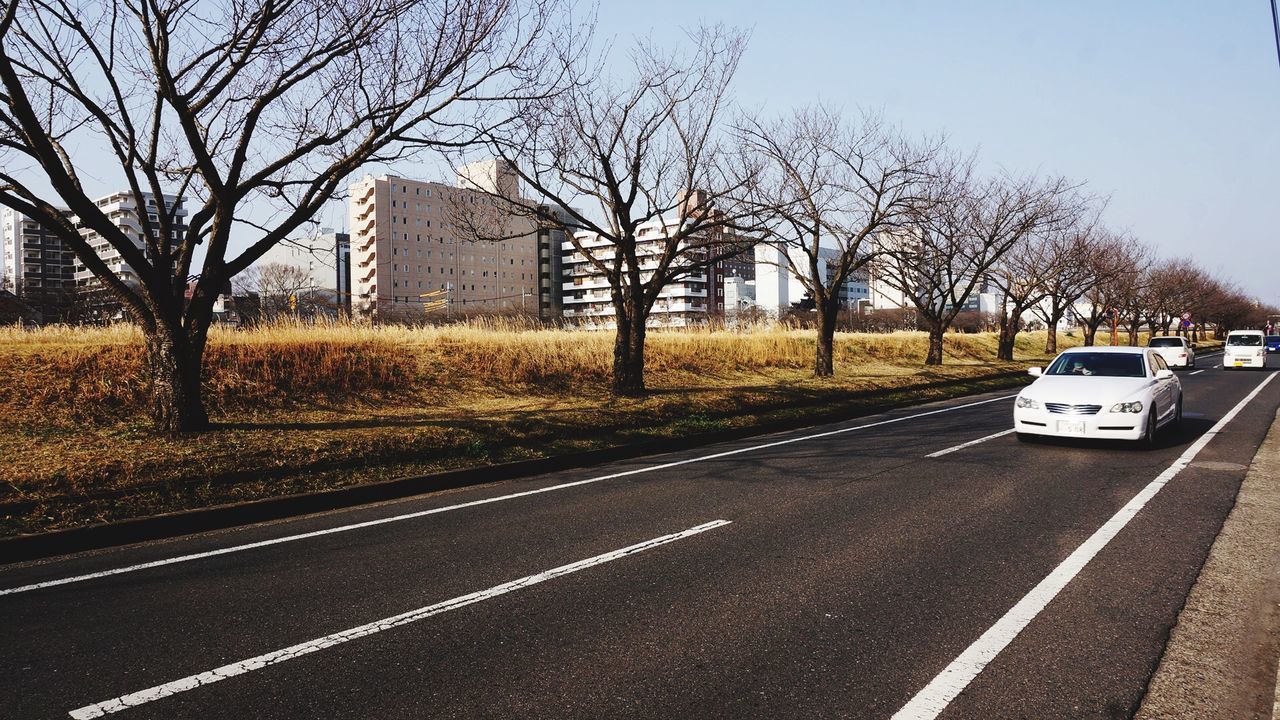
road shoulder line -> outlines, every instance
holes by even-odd
[[[1280,416],[1279,412],[1242,483],[1232,510],[1219,533],[1179,616],[1136,716],[1135,720],[1211,720],[1222,717],[1267,719],[1280,707],[1277,683],[1277,656],[1280,652],[1280,496]]]

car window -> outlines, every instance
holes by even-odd
[[[1153,354],[1153,358],[1156,366],[1155,369],[1169,369],[1168,365],[1162,356],[1158,354]]]
[[[1280,343],[1280,336],[1267,336],[1265,340],[1268,344]]]
[[[1183,347],[1183,339],[1179,337],[1157,337],[1151,339],[1149,343],[1149,347],[1157,348],[1164,347]]]
[[[1069,375],[1119,377],[1147,377],[1142,355],[1135,353],[1095,352],[1073,352],[1061,355],[1053,362],[1045,374],[1050,375]]]
[[[1249,347],[1260,346],[1262,343],[1262,336],[1249,334],[1251,335],[1229,335],[1226,344],[1229,346],[1240,346]]]

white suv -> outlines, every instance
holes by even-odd
[[[1263,332],[1258,330],[1239,330],[1228,333],[1224,349],[1223,369],[1250,367],[1266,368],[1266,350]]]
[[[1157,336],[1150,339],[1148,346],[1156,351],[1165,361],[1170,368],[1194,368],[1196,364],[1195,352],[1186,338],[1178,336]]]

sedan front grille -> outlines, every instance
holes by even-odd
[[[1075,405],[1059,403],[1046,403],[1045,406],[1050,413],[1070,415],[1095,415],[1099,413],[1101,409],[1101,405]]]

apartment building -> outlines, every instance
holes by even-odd
[[[613,328],[615,314],[608,280],[588,258],[586,252],[606,263],[613,257],[612,242],[591,232],[579,232],[574,235],[575,242],[566,239],[562,246],[563,316],[587,327]],[[725,310],[725,277],[740,277],[747,281],[754,273],[754,264],[736,256],[730,260],[695,269],[691,273],[662,288],[647,321],[650,327],[684,327],[706,323],[710,317]],[[638,226],[637,251],[642,268],[656,266],[673,227],[669,222],[654,220]],[[689,255],[691,262],[717,251],[718,246],[712,244],[708,249],[690,250]]]
[[[554,270],[551,257],[540,258],[537,225],[529,218],[502,212],[490,192],[520,198],[518,176],[510,166],[496,160],[468,165],[459,170],[456,186],[392,176],[366,177],[350,186],[349,198],[353,313],[405,318],[414,314],[456,314],[510,312],[544,315],[554,311],[554,294],[542,290],[549,286]],[[475,242],[460,217],[496,217],[501,215],[503,240]],[[544,234],[543,243],[550,243],[550,234]]]
[[[142,193],[139,197],[127,191],[112,194],[99,199],[94,202],[149,261],[153,261],[144,236],[143,217],[151,224],[151,235],[156,238],[159,232],[159,213],[172,212],[171,240],[175,245],[183,240],[187,229],[185,196],[163,195],[159,202],[152,193]],[[74,276],[77,293],[77,310],[82,319],[98,321],[124,320],[125,313],[122,305],[83,262],[76,258]],[[124,259],[119,250],[109,243],[107,239],[96,232],[78,224],[81,236],[114,274],[128,284],[136,284],[140,282],[137,272]]]
[[[7,290],[36,312],[37,319],[42,322],[65,321],[71,319],[75,289],[74,272],[75,265],[74,254],[57,235],[35,220],[15,210],[6,208],[0,216],[0,290]]]

